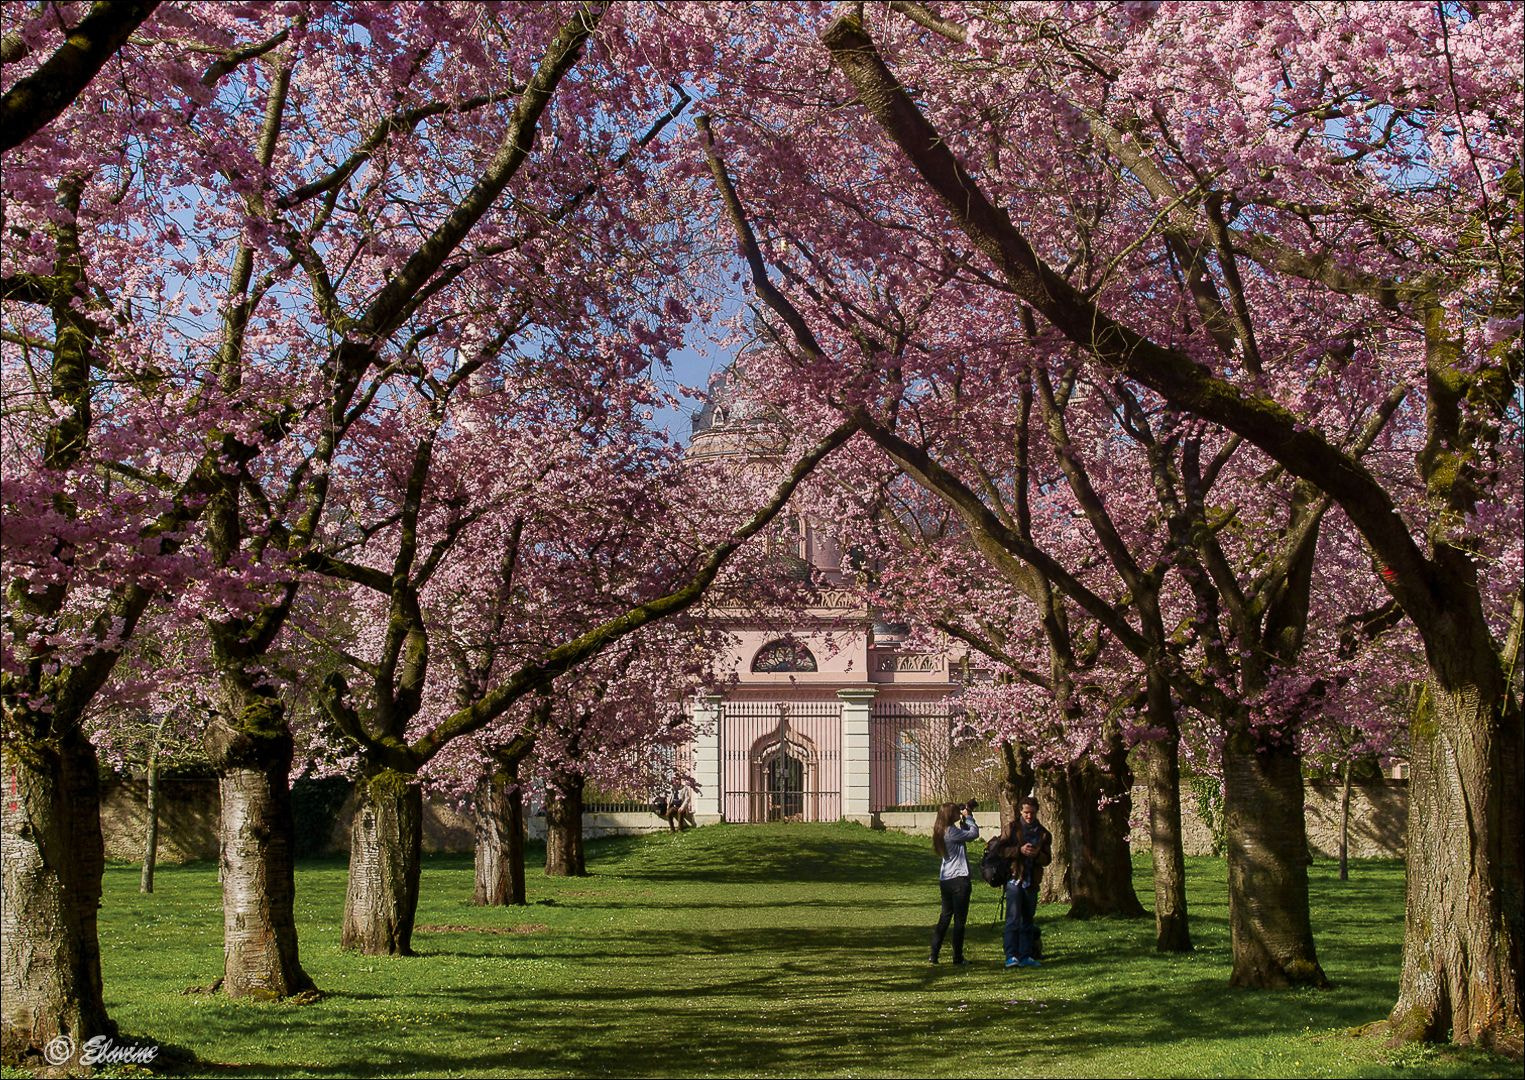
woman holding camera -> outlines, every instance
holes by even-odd
[[[967,915],[970,899],[970,875],[965,844],[979,835],[979,828],[972,815],[976,805],[972,800],[964,805],[945,803],[940,807],[934,824],[932,840],[934,849],[942,860],[940,872],[941,913],[933,934],[929,963],[936,964],[950,921],[953,925],[953,964],[964,964],[963,948]]]

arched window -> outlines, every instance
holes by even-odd
[[[798,641],[781,639],[766,643],[755,655],[751,665],[751,672],[758,673],[799,672],[816,672],[818,668],[816,660],[808,648]]]

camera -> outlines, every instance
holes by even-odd
[[[978,808],[978,802],[973,799],[969,799],[963,806],[963,810],[968,814],[974,813]]]

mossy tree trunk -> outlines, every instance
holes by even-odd
[[[272,1001],[313,990],[314,984],[300,964],[294,913],[294,827],[290,798],[290,773],[293,745],[281,701],[266,691],[242,686],[236,678],[223,680],[237,713],[214,716],[202,741],[217,776],[221,803],[220,864],[224,922],[224,968],[221,987],[230,996]]]
[[[569,771],[557,771],[548,782],[545,805],[547,828],[545,873],[549,876],[586,876],[582,827],[584,778],[579,774]]]
[[[1350,801],[1352,785],[1352,761],[1348,756],[1344,763],[1341,787],[1339,815],[1338,872],[1339,881],[1349,880],[1349,870],[1348,866]]]
[[[117,1030],[104,1005],[97,924],[104,861],[97,757],[92,746],[74,727],[55,737],[6,739],[0,752],[4,773],[3,830],[0,834],[0,1012],[3,1019],[0,1059],[8,1063],[26,1061],[60,1036],[72,1037],[77,1047],[96,1035],[114,1036]],[[36,726],[17,716],[17,727],[46,730],[46,717]]]
[[[1519,1058],[1522,1050],[1521,991],[1522,894],[1521,889],[1521,716],[1518,694],[1506,694],[1486,652],[1462,642],[1438,659],[1433,649],[1427,695],[1412,724],[1405,938],[1399,996],[1388,1021],[1394,1040],[1440,1040],[1477,1045]]]
[[[1309,912],[1307,868],[1309,859],[1304,813],[1304,784],[1299,754],[1284,742],[1260,746],[1242,729],[1229,736],[1224,749],[1224,797],[1232,960],[1231,985],[1247,987],[1328,986],[1328,981],[1317,960]]]
[[[479,783],[473,807],[475,831],[475,883],[472,904],[488,906],[524,905],[526,901],[523,796],[518,780],[520,759],[516,757],[502,763]]]
[[[140,893],[153,893],[159,831],[160,771],[158,760],[157,739],[148,759],[145,778],[146,788],[145,830],[143,854],[143,864],[140,876]]]
[[[1187,952],[1193,949],[1189,926],[1181,816],[1179,756],[1179,733],[1167,679],[1157,666],[1151,666],[1147,678],[1147,711],[1151,725],[1164,731],[1161,738],[1144,746],[1149,800],[1149,819],[1156,925],[1156,950],[1162,952]]]
[[[1145,912],[1133,885],[1131,852],[1128,840],[1132,777],[1121,735],[1113,730],[1107,737],[1104,756],[1100,762],[1087,758],[1072,764],[1065,772],[1069,787],[1068,808],[1069,843],[1067,872],[1071,919],[1104,916],[1142,917]]]
[[[352,824],[348,881],[340,943],[342,948],[370,955],[413,956],[411,945],[419,893],[422,822],[422,793],[417,778],[388,769],[369,770],[356,786],[356,807]]]
[[[1027,753],[1019,746],[1007,740],[1002,740],[1000,747],[1002,769],[1001,780],[998,787],[998,809],[1000,830],[1004,831],[1017,816],[1020,800],[1034,791],[1034,776]]]
[[[1071,848],[1074,838],[1072,833],[1070,800],[1072,794],[1066,769],[1039,768],[1034,771],[1034,781],[1031,794],[1039,802],[1039,817],[1052,836],[1052,861],[1044,870],[1039,889],[1039,903],[1070,903],[1071,895],[1069,890],[1071,858]]]

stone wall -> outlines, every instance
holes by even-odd
[[[1408,791],[1407,780],[1384,779],[1354,784],[1351,791],[1348,845],[1351,858],[1404,856],[1407,819]],[[1311,780],[1305,787],[1305,820],[1309,844],[1316,855],[1334,858],[1338,856],[1341,784],[1337,781]],[[1184,786],[1181,795],[1183,844],[1186,855],[1211,855],[1213,847],[1212,830],[1202,814],[1199,799],[1190,786]],[[1133,791],[1134,827],[1130,840],[1136,850],[1148,850],[1149,841],[1147,820],[1148,788],[1138,784]]]
[[[1382,780],[1352,785],[1348,837],[1349,853],[1352,858],[1377,857],[1401,857],[1405,856],[1408,813],[1408,780]],[[1341,784],[1337,781],[1310,781],[1307,787],[1305,814],[1310,843],[1316,852],[1333,857],[1338,856]]]
[[[157,860],[166,864],[216,859],[219,850],[218,831],[220,812],[217,782],[212,778],[167,778],[160,780],[159,821]],[[101,812],[106,858],[136,862],[142,861],[147,821],[147,790],[145,781],[113,778],[103,782]]]
[[[886,809],[875,813],[872,828],[915,834],[929,835],[936,820],[936,811],[906,811],[891,809]],[[996,811],[986,814],[985,830],[986,838],[992,833],[991,826],[998,820]],[[982,815],[976,813],[977,820]]]
[[[1407,814],[1407,782],[1403,780],[1384,780],[1352,785],[1348,845],[1351,858],[1403,857]],[[1310,846],[1316,854],[1332,858],[1338,855],[1341,786],[1338,782],[1308,781],[1305,797],[1305,820]],[[1213,854],[1213,832],[1200,810],[1196,794],[1188,787],[1182,791],[1183,843],[1186,855],[1201,856]],[[874,827],[917,834],[928,834],[936,817],[934,812],[884,810],[875,815]],[[1149,843],[1147,820],[1147,788],[1141,785],[1133,790],[1135,826],[1129,839],[1136,851],[1147,851]],[[995,815],[986,814],[987,834]]]
[[[423,806],[423,814],[421,847],[424,852],[472,852],[474,848],[474,827],[470,815],[447,803],[426,799]],[[330,854],[349,851],[349,838],[355,810],[355,798],[352,792],[345,800],[333,823],[325,848]]]
[[[425,800],[422,833],[422,849],[426,852],[470,853],[475,849],[474,825],[470,814],[452,805]],[[617,812],[585,811],[583,818],[583,836],[588,839],[611,835],[629,835],[668,830],[668,824],[651,811],[625,811]],[[354,801],[352,796],[340,811],[329,840],[329,850],[336,852],[347,851],[349,834],[354,812]],[[542,841],[546,834],[546,821],[543,813],[528,816],[526,827],[528,838]],[[697,815],[698,824],[713,824],[719,818]]]
[[[218,857],[218,793],[215,779],[167,778],[161,782],[159,860],[166,864]],[[1407,781],[1381,780],[1352,786],[1349,841],[1351,858],[1403,856],[1407,814]],[[108,859],[137,862],[141,859],[146,821],[146,787],[142,781],[113,779],[103,784],[102,821]],[[1338,851],[1340,783],[1311,780],[1306,787],[1305,813],[1310,845],[1319,856],[1335,857]],[[425,802],[423,849],[429,852],[472,852],[475,836],[470,816],[449,804]],[[668,826],[650,812],[586,813],[583,834],[588,837],[657,831]],[[1187,855],[1207,855],[1212,853],[1212,833],[1200,810],[1197,796],[1188,785],[1182,793],[1184,847]],[[914,833],[928,832],[934,813],[885,811],[875,815],[874,826]],[[352,796],[334,817],[323,850],[328,853],[346,852],[353,811]],[[1134,830],[1131,840],[1136,850],[1147,850],[1147,789],[1140,785],[1134,789]],[[544,817],[531,816],[528,828],[532,838],[544,838]],[[701,825],[719,819],[701,814]]]
[[[218,858],[219,799],[215,778],[167,778],[161,781],[158,861],[169,864]],[[147,817],[146,785],[142,780],[113,778],[102,784],[102,823],[108,860],[141,862]],[[474,828],[469,814],[446,802],[425,801],[421,844],[425,852],[470,853],[474,848]],[[666,822],[650,811],[589,812],[584,815],[584,837],[637,834],[668,829]],[[355,800],[351,793],[328,822],[322,842],[313,846],[313,853],[330,854],[347,852]],[[532,839],[544,839],[545,817],[530,816],[527,831]],[[719,816],[698,815],[699,824],[714,824]],[[298,830],[310,826],[298,820]]]

